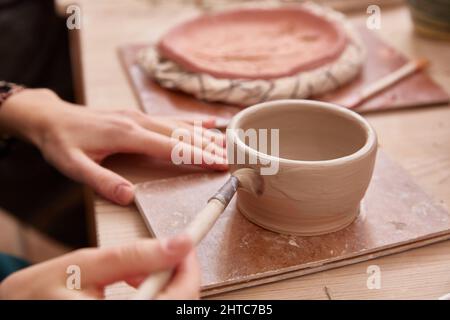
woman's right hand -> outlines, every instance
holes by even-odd
[[[142,240],[132,244],[117,247],[81,249],[54,259],[29,267],[14,273],[4,280],[0,285],[0,299],[104,299],[104,287],[119,281],[125,281],[134,286],[138,286],[149,274],[175,267],[175,273],[168,285],[156,298],[161,299],[199,299],[200,276],[199,269],[195,254],[192,250],[192,242],[188,236],[182,235],[160,241],[154,239],[148,240]],[[76,288],[77,269],[78,271],[80,288]]]

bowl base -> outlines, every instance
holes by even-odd
[[[264,222],[259,221],[255,219],[253,215],[247,213],[238,203],[237,207],[240,213],[247,219],[251,222],[267,230],[278,233],[287,235],[296,236],[315,236],[327,234],[331,233],[336,232],[345,228],[354,222],[359,215],[361,209],[361,203],[354,209],[349,212],[345,216],[346,218],[341,220],[339,224],[333,223],[327,223],[322,226],[318,226],[313,229],[306,230],[289,230],[274,226],[265,224]]]

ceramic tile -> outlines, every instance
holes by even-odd
[[[416,185],[405,171],[380,151],[378,156],[373,178],[361,206],[361,212],[357,219],[346,228],[337,232],[320,236],[306,237],[283,235],[266,230],[250,222],[239,213],[234,199],[199,246],[198,253],[203,273],[202,286],[205,294],[217,293],[252,285],[319,271],[365,260],[450,238],[450,219],[447,210],[434,202]],[[151,232],[159,238],[181,232],[193,218],[204,206],[209,198],[227,179],[227,174],[195,174],[138,184],[136,191],[136,202]]]

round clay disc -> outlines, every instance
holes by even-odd
[[[297,8],[243,9],[202,16],[177,26],[164,35],[158,44],[158,51],[164,57],[175,62],[188,71],[199,73],[206,73],[218,78],[240,79],[267,79],[278,78],[293,75],[302,71],[314,69],[331,62],[338,57],[346,47],[347,39],[345,32],[334,23],[305,9]]]

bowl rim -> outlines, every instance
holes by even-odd
[[[377,147],[377,136],[375,131],[366,119],[357,113],[344,107],[332,103],[313,100],[299,99],[280,99],[261,103],[253,105],[244,109],[235,115],[231,120],[227,128],[227,140],[230,133],[232,136],[233,142],[247,153],[255,155],[263,159],[271,161],[278,161],[287,164],[301,164],[315,166],[332,166],[347,163],[367,156],[373,149]],[[295,160],[281,157],[277,157],[263,153],[250,147],[242,141],[236,133],[237,125],[245,118],[258,111],[270,108],[281,108],[300,104],[304,107],[319,108],[335,114],[339,114],[347,118],[353,119],[363,128],[366,133],[366,140],[364,145],[354,152],[345,156],[337,158],[324,160]]]

